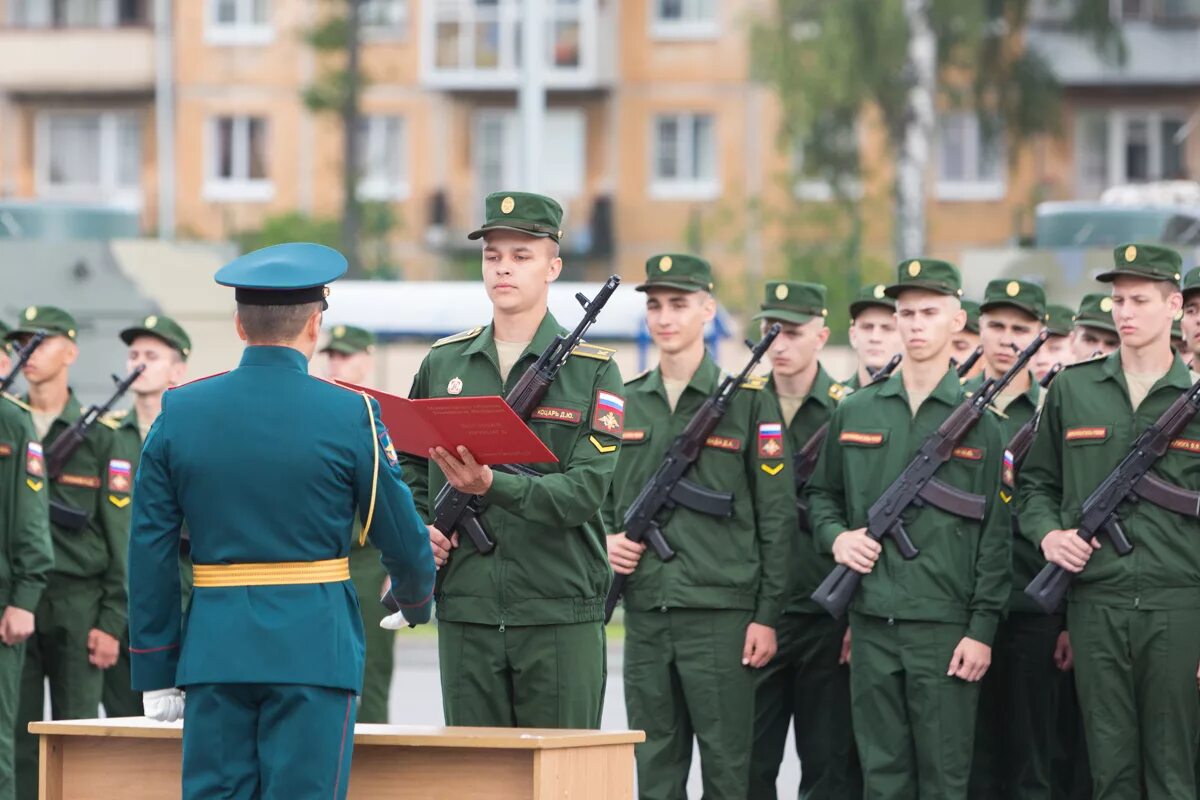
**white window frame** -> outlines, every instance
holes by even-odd
[[[205,0],[205,25],[204,40],[206,44],[214,46],[260,46],[272,43],[275,38],[275,31],[272,20],[274,10],[272,0],[262,0],[266,5],[266,19],[262,22],[255,22],[251,19],[254,5],[258,0],[236,0],[238,21],[231,24],[217,22],[217,6],[223,0]]]
[[[516,109],[486,108],[475,112],[472,125],[471,152],[471,161],[478,204],[482,203],[488,189],[500,190],[505,186],[515,186],[520,182],[521,146],[521,119]],[[587,179],[587,118],[581,108],[551,108],[546,111],[547,128],[553,122],[578,127],[582,135],[578,142],[577,163],[569,166],[577,175],[568,183],[555,183],[555,178],[543,172],[544,190],[552,196],[564,201],[570,201],[583,196]],[[498,122],[503,127],[502,156],[501,162],[503,174],[500,182],[504,186],[486,187],[477,179],[482,173],[482,151],[478,144],[483,138],[483,125]],[[543,132],[543,141],[553,132]]]
[[[941,201],[960,202],[995,201],[1005,199],[1007,192],[1007,165],[1004,160],[1005,151],[1003,133],[997,133],[1000,158],[998,177],[993,179],[970,178],[962,180],[944,178],[941,174],[941,134],[940,125],[936,135],[934,166],[937,176],[935,187],[936,198]],[[956,117],[968,122],[968,133],[972,134],[966,143],[977,174],[981,166],[983,138],[979,116],[971,111],[942,112],[941,118]]]
[[[679,0],[685,7],[684,19],[664,19],[660,14],[660,0],[649,0],[648,10],[649,16],[649,32],[654,39],[672,41],[715,40],[720,36],[720,14],[723,3],[719,0],[710,0],[712,7],[712,18],[688,18],[687,8],[695,9],[706,0]]]
[[[407,39],[412,18],[410,4],[414,0],[363,0],[360,9],[361,29],[360,33],[363,39],[368,42],[381,41],[403,41]],[[369,11],[369,7],[376,4],[387,8],[398,9],[394,12],[395,20],[391,25],[378,25],[367,23],[366,16]]]
[[[400,201],[408,199],[411,195],[408,119],[402,114],[365,114],[362,119],[366,138],[359,143],[361,177],[357,183],[357,194],[360,200],[375,201]],[[367,161],[373,149],[383,144],[380,140],[387,136],[387,123],[391,120],[396,121],[398,133],[396,145],[399,163],[399,173],[394,175],[370,175],[367,171]]]
[[[119,122],[124,119],[134,119],[137,123],[139,135],[143,136],[144,121],[136,110],[75,109],[50,109],[38,111],[35,118],[35,192],[39,199],[84,202],[100,202],[113,207],[136,210],[141,208],[143,202],[140,169],[143,154],[140,146],[144,137],[139,142],[139,176],[136,185],[124,185],[119,182],[119,151],[118,134]],[[57,184],[50,181],[50,122],[53,117],[96,115],[100,120],[99,143],[101,158],[98,184]]]
[[[1147,179],[1150,182],[1167,179],[1164,175],[1154,174],[1162,168],[1163,143],[1161,135],[1162,122],[1166,119],[1181,121],[1184,131],[1192,127],[1192,115],[1184,108],[1173,106],[1155,106],[1151,107],[1128,107],[1086,108],[1078,110],[1074,123],[1075,162],[1073,166],[1073,178],[1076,196],[1084,196],[1082,184],[1079,155],[1082,149],[1084,124],[1087,119],[1104,118],[1107,128],[1107,144],[1105,185],[1099,188],[1100,193],[1111,186],[1126,185],[1131,182],[1127,177],[1128,165],[1125,161],[1125,151],[1127,123],[1132,120],[1141,120],[1147,123],[1150,133],[1148,144],[1148,156],[1151,172]],[[1183,144],[1185,163],[1187,159],[1187,144]]]
[[[793,173],[796,177],[793,187],[795,199],[812,202],[828,202],[833,200],[837,195],[832,184],[827,180],[804,177],[802,173],[804,158],[803,143],[797,143],[793,150]],[[863,184],[860,177],[846,181],[845,194],[848,198],[857,200],[863,196]],[[862,148],[861,129],[856,123],[851,132],[861,161]]]
[[[95,6],[99,16],[95,22],[76,22],[66,21],[60,25],[56,25],[53,19],[53,0],[7,0],[7,20],[9,26],[27,29],[38,29],[51,28],[63,30],[68,29],[116,28],[119,24],[117,0],[98,0]],[[25,19],[19,19],[18,10],[21,5],[25,6]]]
[[[272,126],[269,116],[255,113],[217,113],[209,116],[205,126],[205,177],[202,194],[204,199],[211,202],[268,202],[274,198],[275,188],[271,176],[271,150],[270,146]],[[219,138],[217,129],[221,118],[231,118],[234,122],[234,131],[232,139],[233,152],[232,156],[234,173],[249,171],[249,120],[260,119],[265,123],[265,169],[268,176],[262,179],[240,178],[225,178],[217,176]]]
[[[649,174],[649,197],[653,200],[715,200],[720,196],[721,186],[720,144],[717,116],[713,112],[667,111],[653,114],[650,121]],[[694,133],[684,128],[694,128],[695,120],[705,116],[712,120],[712,135],[713,149],[712,160],[713,174],[711,178],[662,178],[658,176],[658,127],[661,119],[675,117],[688,125],[681,124],[677,134],[678,160],[681,165],[692,161],[692,140]]]

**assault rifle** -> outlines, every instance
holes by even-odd
[[[733,516],[733,497],[731,493],[714,491],[688,480],[684,477],[699,458],[706,442],[728,410],[733,399],[780,332],[781,326],[776,322],[756,345],[748,341],[752,357],[739,374],[726,376],[715,391],[692,417],[682,432],[675,438],[658,468],[625,513],[624,528],[626,539],[635,542],[646,542],[662,560],[669,561],[676,555],[662,534],[660,515],[679,506],[716,517],[728,518]],[[617,574],[605,601],[605,621],[610,620],[628,576]]]
[[[1200,410],[1200,382],[1187,389],[1157,420],[1140,434],[1123,460],[1094,490],[1081,506],[1077,535],[1088,543],[1101,533],[1108,537],[1117,553],[1123,557],[1133,550],[1133,545],[1124,532],[1117,514],[1118,507],[1126,501],[1135,502],[1140,499],[1192,519],[1200,518],[1200,494],[1171,484],[1151,474],[1152,467],[1167,451],[1171,443],[1187,426]],[[1024,591],[1047,614],[1058,609],[1070,584],[1072,573],[1053,563],[1048,563]]]
[[[1007,457],[1011,461],[1014,472],[1019,469],[1025,458],[1032,443],[1041,413],[1039,409],[1014,435],[1006,448]],[[1043,377],[1039,384],[1042,389],[1046,389],[1061,370],[1063,366],[1059,363],[1054,365]]]
[[[112,378],[116,385],[115,391],[105,403],[91,406],[46,449],[45,458],[47,475],[52,480],[57,480],[62,474],[68,462],[85,440],[88,432],[101,417],[108,412],[122,398],[145,369],[145,365],[138,365],[123,380],[114,374]],[[51,500],[51,521],[62,527],[72,530],[79,530],[86,526],[90,517],[88,512],[57,501]]]
[[[1012,367],[999,379],[987,378],[974,395],[964,400],[922,445],[910,463],[867,511],[867,535],[877,541],[890,536],[905,559],[915,558],[919,552],[904,528],[903,515],[910,507],[928,505],[962,518],[980,521],[985,516],[986,502],[985,497],[962,491],[935,478],[940,467],[951,459],[955,449],[983,416],[994,399],[1014,378],[1025,370],[1029,361],[1049,336],[1044,330],[1018,357]],[[837,619],[843,616],[863,576],[845,565],[838,565],[817,588],[811,598]]]
[[[815,470],[819,455],[828,431],[828,420],[814,432],[796,454],[793,461],[796,493],[796,505],[801,526],[807,529],[807,504],[801,494]],[[873,374],[868,385],[879,383],[888,378],[903,359],[901,354],[895,354],[889,362]]]
[[[976,347],[972,353],[962,364],[958,364],[956,360],[952,358],[950,363],[956,368],[957,374],[960,378],[965,377],[972,369],[982,356],[983,352],[983,347],[981,345]]]
[[[8,391],[33,353],[47,337],[47,332],[39,330],[30,337],[24,346],[17,351],[13,360],[12,367],[8,374],[0,382],[0,393]]]

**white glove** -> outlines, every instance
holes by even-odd
[[[379,626],[383,629],[395,631],[410,626],[400,610],[380,620]]]
[[[176,688],[168,688],[143,692],[143,707],[145,716],[160,722],[174,722],[184,717],[185,697],[184,692]]]

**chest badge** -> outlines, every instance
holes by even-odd
[[[451,395],[459,395],[463,390],[463,381],[458,377],[454,377],[449,382],[447,386],[447,392]]]

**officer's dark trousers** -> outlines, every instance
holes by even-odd
[[[991,665],[982,683],[969,795],[974,800],[1051,800],[1053,789],[1052,762],[1057,732],[1059,697],[1062,678],[1054,662],[1054,649],[1063,624],[1061,616],[1013,612],[998,628],[993,647]]]
[[[24,643],[13,646],[0,644],[0,800],[14,800],[16,794],[14,753],[16,722],[18,708],[19,690],[25,647]]]
[[[366,649],[362,692],[358,712],[358,722],[386,724],[388,720],[388,700],[393,668],[394,631],[379,628],[379,622],[388,613],[382,603],[378,602],[387,574],[380,560],[379,551],[373,547],[356,547],[351,549],[350,562],[351,574],[358,597],[363,624]]]
[[[640,800],[683,800],[692,757],[693,735],[699,744],[704,800],[741,800],[746,795],[753,728],[755,671],[741,664],[746,629],[753,616],[749,610],[672,609],[667,611],[626,612],[624,679],[629,727],[646,731],[646,741],[635,749]]]
[[[802,768],[798,797],[802,800],[856,800],[862,795],[861,776],[853,743],[850,716],[849,667],[838,663],[847,623],[822,614],[784,614],[777,629],[778,652],[773,660],[756,674],[755,723],[754,744],[751,761],[750,800],[775,800],[777,775],[783,757],[789,725],[794,727],[796,748]]]
[[[1200,733],[1200,694],[1197,690],[1197,667],[1200,657],[1200,609],[1143,610],[1072,601],[1067,611],[1075,659],[1077,679],[1096,800],[1197,800],[1196,762]]]
[[[853,725],[863,771],[865,800],[966,800],[980,684],[946,676],[954,650],[964,634],[964,625],[931,622],[895,621],[851,613],[852,646],[851,687]]]
[[[356,693],[343,689],[293,685],[230,684],[204,684],[187,686],[183,750],[183,800],[298,800],[302,798],[326,798],[344,800],[349,782],[356,708]]]

